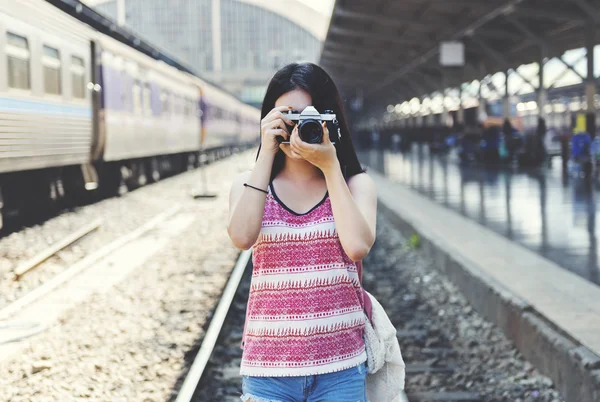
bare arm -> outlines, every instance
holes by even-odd
[[[290,136],[285,126],[293,123],[282,112],[291,108],[287,106],[281,106],[273,109],[261,122],[261,151],[252,171],[239,175],[234,182],[230,191],[229,206],[229,216],[228,233],[235,246],[242,249],[248,249],[254,245],[260,232],[266,198],[266,194],[253,188],[244,187],[244,182],[260,189],[266,190],[269,183],[273,162],[276,154],[279,149],[279,143],[276,138],[280,136],[286,139]]]
[[[337,230],[343,248],[347,255],[354,261],[359,261],[365,258],[375,241],[377,200],[375,184],[371,178],[365,173],[354,175],[346,184],[338,163],[330,169],[324,171]]]
[[[251,188],[244,187],[243,183],[247,183],[259,188],[266,190],[268,185],[274,156],[265,153],[261,153],[252,171],[241,174],[237,177],[232,186],[229,201],[229,218],[228,233],[235,246],[242,249],[249,249],[257,240],[260,230],[265,207],[266,194]]]

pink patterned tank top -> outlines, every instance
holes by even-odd
[[[364,320],[363,299],[356,264],[344,252],[337,233],[328,195],[306,214],[297,214],[281,203],[270,184],[266,201],[260,235],[253,249],[253,271],[242,344],[243,352],[240,374],[250,376],[302,376],[322,374],[346,369],[367,361],[363,337]]]

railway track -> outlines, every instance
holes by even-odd
[[[18,287],[25,283],[32,285],[16,299],[7,299],[5,295],[15,290],[6,286],[6,281],[0,282],[0,309],[10,304],[13,310],[0,325],[0,394],[8,400],[70,400],[77,397],[100,401],[135,400],[168,400],[176,390],[174,386],[187,371],[185,362],[207,322],[212,318],[212,312],[222,293],[239,253],[231,244],[221,222],[228,212],[225,201],[229,182],[253,161],[254,151],[249,151],[206,167],[207,186],[202,185],[202,172],[195,170],[140,189],[121,197],[114,197],[60,216],[44,224],[4,238],[0,243],[0,277],[42,250],[84,227],[98,217],[103,217],[103,225],[96,231],[62,251],[62,261],[55,256],[23,275],[20,281],[10,281]],[[70,267],[78,263],[82,269],[52,291],[16,309],[12,303],[54,278],[50,274],[55,263]],[[120,238],[127,236],[179,204],[181,208],[168,215],[138,237],[125,242],[85,268],[80,261]],[[201,200],[193,198],[198,189],[213,192],[218,198]],[[64,307],[62,314],[55,310]]]
[[[13,302],[0,309],[0,329],[9,332],[0,335],[0,345],[4,345],[30,337],[46,329],[66,310],[99,288],[114,283],[117,279],[111,276],[111,272],[102,266],[94,272],[86,272],[86,270],[97,265],[112,254],[118,252],[131,242],[143,236],[177,213],[182,208],[176,205],[152,219],[142,226],[131,232],[118,238],[66,268],[61,272]],[[35,257],[17,269],[22,275],[40,263],[97,228],[101,222],[96,221],[59,243],[40,253]],[[61,292],[74,293],[69,296],[60,295]],[[71,289],[64,290],[65,285],[71,285]],[[119,278],[123,276],[127,271],[119,273]],[[47,304],[51,307],[46,308],[43,304]],[[21,315],[22,309],[26,311]]]
[[[365,261],[364,285],[382,304],[396,327],[406,367],[406,392],[400,402],[509,402],[534,400],[538,401],[559,402],[563,401],[552,387],[552,382],[538,373],[503,336],[499,330],[480,318],[456,289],[430,266],[406,240],[380,219],[378,223],[378,240]],[[241,283],[210,360],[206,365],[192,398],[184,401],[205,402],[238,402],[241,394],[241,380],[239,372],[242,351],[240,346],[251,273],[247,273]]]
[[[238,288],[251,259],[251,250],[246,250],[241,253],[233,270],[214,312],[200,348],[182,385],[179,391],[175,402],[190,402],[193,400],[202,400],[207,395],[202,395],[202,390],[198,386],[200,380],[209,361],[222,329],[233,301],[238,291]]]

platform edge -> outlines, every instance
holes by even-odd
[[[465,258],[427,228],[419,227],[405,217],[401,216],[385,203],[380,196],[377,207],[389,221],[407,237],[416,234],[420,236],[422,251],[432,262],[435,268],[446,275],[460,290],[475,309],[484,317],[499,327],[508,339],[512,341],[518,350],[541,372],[553,380],[556,388],[567,401],[590,402],[600,402],[600,357],[574,340],[533,309],[527,302],[518,297]]]

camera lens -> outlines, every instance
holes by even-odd
[[[299,135],[303,142],[314,144],[322,142],[323,132],[322,126],[318,120],[309,119],[302,122],[298,129]]]

